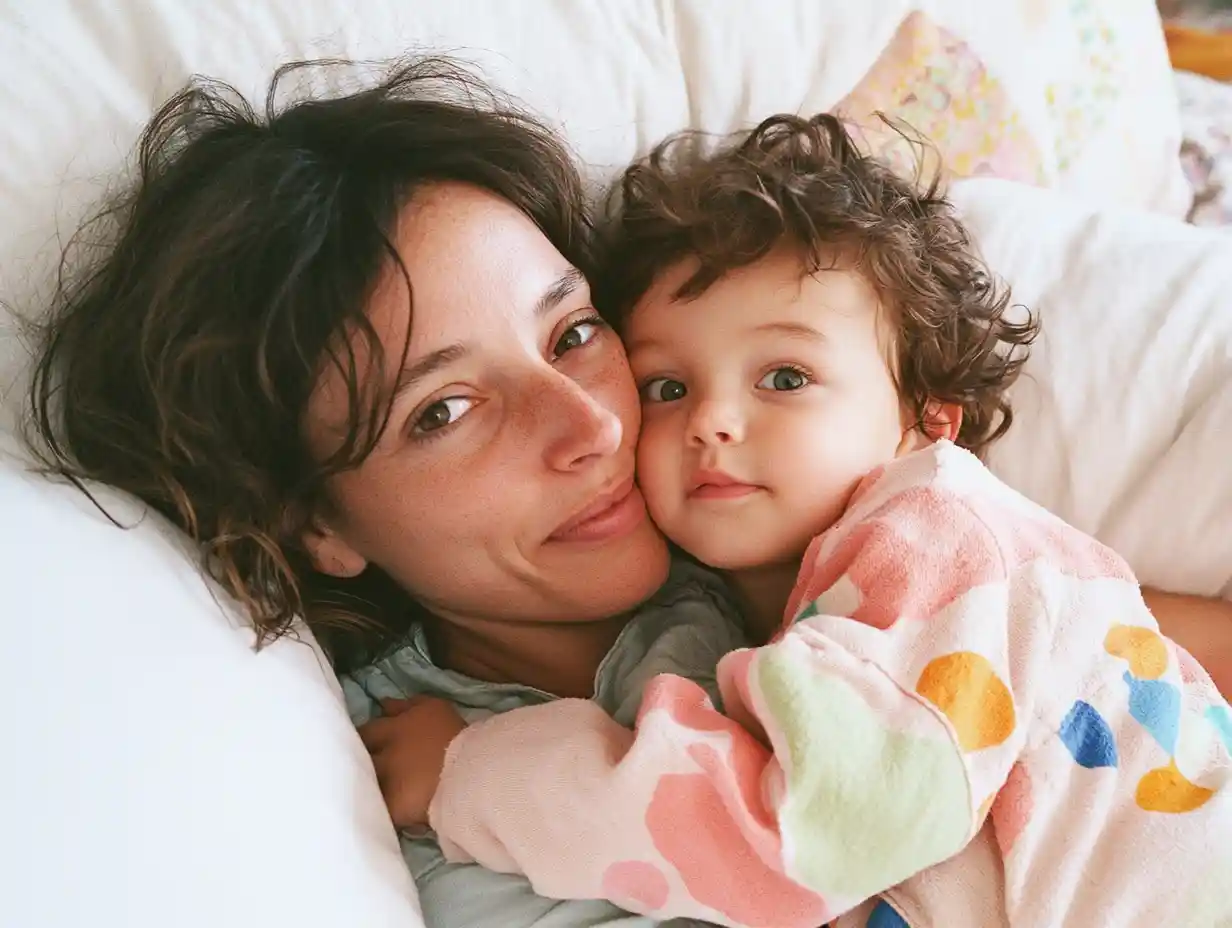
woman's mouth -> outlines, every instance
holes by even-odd
[[[604,492],[578,513],[572,516],[552,533],[548,540],[556,542],[586,542],[591,543],[611,540],[629,533],[646,518],[645,504],[631,476],[612,489]]]

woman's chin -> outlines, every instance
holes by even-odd
[[[627,612],[653,596],[666,581],[670,566],[670,554],[667,541],[648,518],[627,536],[591,548],[579,556],[561,558],[553,568],[559,570],[562,584],[575,591],[570,598],[579,605],[577,620],[601,621]],[[566,554],[558,550],[555,555]]]

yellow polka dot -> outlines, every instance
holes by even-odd
[[[916,686],[917,692],[943,712],[956,730],[960,745],[968,752],[1002,744],[1015,729],[1015,711],[1012,696],[987,659],[973,652],[957,652],[934,659],[926,666]]]
[[[1140,780],[1136,793],[1136,802],[1144,811],[1167,813],[1183,813],[1195,810],[1204,805],[1214,794],[1213,790],[1195,785],[1179,772],[1174,762],[1170,762],[1168,766],[1151,770]]]
[[[1104,647],[1108,653],[1126,660],[1129,664],[1131,674],[1138,679],[1157,679],[1163,675],[1168,665],[1168,651],[1163,639],[1155,632],[1149,629],[1136,626],[1114,625],[1105,638]]]

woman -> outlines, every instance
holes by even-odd
[[[412,628],[412,646],[387,695],[435,692],[474,712],[499,711],[554,696],[591,696],[620,714],[609,688],[630,653],[671,637],[673,616],[689,611],[722,620],[732,609],[715,578],[671,560],[632,481],[639,403],[620,343],[593,309],[587,283],[597,273],[583,191],[566,152],[554,135],[445,62],[430,59],[399,69],[374,90],[292,106],[259,119],[227,88],[201,84],[169,102],[147,129],[141,148],[141,174],[128,197],[100,219],[114,226],[113,244],[85,267],[67,267],[31,392],[34,421],[53,470],[126,488],[172,518],[202,545],[207,570],[247,607],[264,641],[281,634],[302,610],[339,662],[353,668]],[[404,839],[429,926],[648,925],[597,902],[557,903],[536,897],[521,879],[443,863],[430,837]],[[395,820],[399,820],[399,771],[416,762],[416,732],[435,719],[422,711],[375,721],[365,732]],[[1188,618],[1196,608],[1227,616],[1225,604],[1161,599],[1160,623],[1207,661],[1216,656],[1208,630]],[[371,681],[347,689],[360,720],[373,714]],[[679,641],[684,651],[725,650],[727,641]]]

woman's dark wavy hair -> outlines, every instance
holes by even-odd
[[[698,266],[674,296],[679,299],[695,298],[728,272],[756,262],[782,246],[798,251],[805,275],[834,267],[852,266],[866,277],[891,315],[895,331],[893,369],[900,393],[921,426],[929,420],[931,403],[956,403],[964,413],[957,442],[979,454],[1011,425],[1012,412],[1004,392],[1017,377],[1039,328],[1034,314],[1010,318],[1010,292],[988,272],[935,178],[928,183],[897,176],[891,168],[860,151],[839,118],[825,114],[807,118],[779,114],[711,149],[696,132],[669,138],[627,169],[612,192],[610,217],[602,232],[603,270],[595,288],[597,303],[617,326],[662,272],[689,258]]]
[[[29,399],[31,441],[49,470],[73,481],[98,480],[136,495],[185,530],[201,547],[207,572],[250,612],[261,644],[285,632],[298,613],[335,644],[358,640],[338,628],[395,631],[409,622],[415,605],[374,567],[352,582],[314,572],[299,542],[329,477],[362,462],[387,426],[388,404],[375,390],[386,366],[406,359],[385,357],[365,311],[377,282],[392,269],[412,283],[392,241],[398,214],[420,187],[440,182],[463,182],[492,192],[520,209],[577,269],[593,272],[592,243],[584,193],[571,157],[553,132],[449,59],[423,58],[396,64],[376,86],[349,95],[279,104],[289,80],[347,66],[347,62],[296,62],[278,70],[259,114],[229,85],[198,78],[159,109],[141,136],[136,177],[127,191],[81,228],[65,249],[49,322],[39,331],[40,349]],[[327,364],[338,368],[348,388],[350,426],[336,452],[322,462],[310,454],[301,428],[309,398]]]

